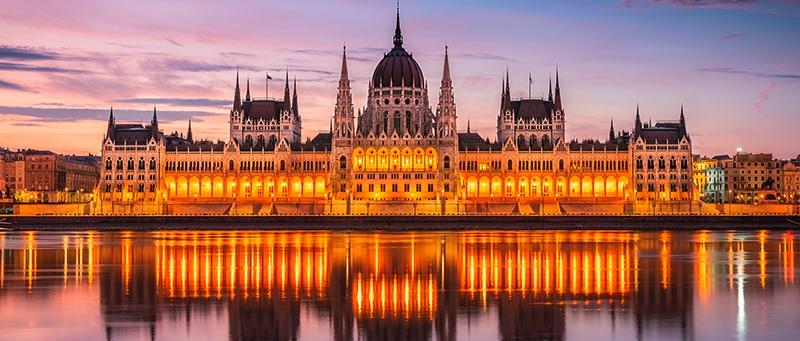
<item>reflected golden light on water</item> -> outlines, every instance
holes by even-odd
[[[392,233],[163,231],[149,232],[51,234],[40,232],[0,234],[0,288],[10,285],[30,291],[55,283],[57,289],[95,286],[102,295],[101,305],[117,304],[103,313],[110,315],[131,307],[147,307],[148,315],[181,301],[199,305],[221,303],[232,318],[251,313],[263,319],[295,319],[299,307],[312,307],[310,317],[325,318],[338,313],[338,324],[427,328],[437,331],[439,321],[461,317],[462,310],[483,316],[502,315],[526,326],[535,323],[559,327],[566,309],[611,310],[625,314],[635,312],[638,319],[684,316],[698,307],[705,311],[726,293],[735,294],[737,311],[731,311],[743,327],[750,323],[743,304],[754,293],[795,286],[796,238],[791,232],[613,232],[573,231]]]

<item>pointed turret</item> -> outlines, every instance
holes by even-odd
[[[189,121],[187,133],[187,140],[189,143],[193,143],[194,142],[193,137],[191,123],[191,119],[189,119]]]
[[[502,105],[501,112],[504,113],[507,111],[511,111],[513,110],[512,106],[512,102],[510,92],[510,83],[509,72],[507,68],[506,75],[504,85],[503,96],[503,100]]]
[[[686,125],[684,113],[684,109],[683,105],[681,105],[681,109],[679,121],[679,128],[682,135],[685,136],[687,133],[686,129]]]
[[[637,103],[636,111],[635,124],[634,131],[636,136],[639,136],[641,132],[642,126],[640,115],[639,105]]]
[[[113,105],[110,110],[110,113],[108,121],[107,128],[106,137],[109,138],[113,140],[114,138],[114,134],[115,120],[113,112]]]
[[[470,119],[468,119],[467,126],[467,133],[470,133],[471,132],[470,123]]]
[[[285,86],[283,102],[283,106],[284,106],[283,110],[290,112],[292,111],[291,106],[291,101],[289,84],[288,77],[288,69],[287,69],[285,77]]]
[[[403,40],[403,39],[400,27],[399,8],[399,1],[397,2],[396,21],[396,26],[393,41],[395,49],[396,48],[402,48]]]
[[[236,78],[236,82],[234,98],[233,103],[233,111],[236,111],[240,112],[241,110],[241,97],[240,92],[239,77],[239,73],[237,68]]]
[[[501,77],[501,97],[500,110],[500,114],[502,115],[504,107],[505,101],[505,78]]]
[[[549,102],[553,102],[553,93],[552,80],[552,76],[550,76],[549,83],[549,87],[548,100]]]
[[[297,86],[296,77],[295,75],[293,82],[292,107],[293,113],[295,117],[299,117],[299,110],[297,94]]]
[[[445,54],[443,70],[442,83],[443,87],[444,86],[446,81],[449,85],[452,82],[450,73],[449,60],[448,51],[448,47],[446,44],[445,49]]]
[[[251,100],[250,87],[249,78],[248,76],[246,83],[246,94],[245,101],[250,102]]]
[[[561,95],[560,90],[560,86],[558,68],[556,70],[556,74],[555,95],[555,100],[554,104],[557,109],[562,109]]]
[[[443,72],[441,81],[439,101],[437,107],[437,134],[442,137],[456,137],[457,128],[456,127],[456,120],[457,120],[452,81],[450,74],[448,47],[445,45],[445,53],[443,67]]]
[[[335,137],[342,138],[351,137],[354,131],[353,126],[353,111],[352,98],[347,66],[346,51],[346,46],[343,46],[343,50],[340,76],[337,95],[336,104],[334,110],[334,120],[333,124],[336,132]]]
[[[611,121],[609,133],[609,141],[613,141],[615,138],[615,133],[613,119],[611,119]]]
[[[157,111],[155,106],[154,106],[152,119],[151,120],[151,134],[152,138],[157,139],[158,139],[159,130],[158,126]]]

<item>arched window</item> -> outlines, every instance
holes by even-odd
[[[285,161],[284,160],[280,160],[279,166],[279,170],[281,171],[285,171],[286,169]]]
[[[388,131],[388,112],[384,112],[383,117],[383,125],[384,131]]]
[[[665,161],[663,157],[660,157],[659,159],[658,166],[659,164],[659,169],[664,169],[666,164],[665,165]]]
[[[565,160],[561,159],[559,161],[559,171],[563,171],[564,169],[564,161]],[[543,140],[544,142],[544,137]],[[545,136],[546,138],[546,135]]]
[[[405,114],[405,128],[406,132],[411,133],[411,113],[410,111],[406,111]]]
[[[518,135],[517,140],[517,144],[518,148],[525,146],[525,137],[522,135]]]
[[[150,161],[149,162],[149,169],[151,170],[155,170],[156,168],[156,162],[154,157],[151,157]]]
[[[443,158],[443,166],[445,170],[449,170],[450,168],[450,159],[449,155],[445,155]]]
[[[401,131],[401,115],[399,111],[394,112],[393,127],[394,131],[398,133],[398,135]]]
[[[340,170],[345,170],[347,167],[347,159],[345,155],[341,155],[339,159],[339,166]]]
[[[508,171],[512,171],[513,169],[513,161],[510,159],[508,159],[507,162],[507,169]]]
[[[109,156],[106,160],[105,165],[105,169],[107,170],[111,170],[112,168],[112,160]]]
[[[141,157],[138,162],[138,169],[140,170],[144,170],[145,168],[145,161],[143,157]]]
[[[234,171],[235,169],[235,164],[233,159],[230,159],[229,162],[229,171]]]
[[[119,157],[117,161],[116,169],[118,170],[122,170],[123,168],[123,161],[121,157]]]
[[[643,169],[643,161],[640,156],[636,161],[636,165],[637,169]]]
[[[677,164],[675,159],[673,156],[670,160],[669,167],[671,169],[675,169],[677,168]]]
[[[655,168],[654,161],[652,157],[651,156],[648,160],[647,166],[648,164],[648,169],[653,169]]]
[[[129,157],[127,164],[127,169],[129,170],[133,170],[134,168],[134,161],[132,157]]]
[[[536,147],[537,142],[536,137],[535,135],[531,135],[529,138],[529,146],[532,150],[535,146]]]
[[[688,163],[686,157],[683,157],[681,161],[681,168],[683,169],[687,169],[688,167]]]

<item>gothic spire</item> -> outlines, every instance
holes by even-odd
[[[238,68],[237,67],[236,78],[236,82],[234,98],[233,107],[233,111],[241,111],[241,97],[240,93],[239,76]]]
[[[396,26],[393,41],[395,49],[396,48],[402,48],[403,40],[403,39],[400,27],[399,8],[399,0],[397,3],[396,22]]]
[[[159,131],[158,124],[157,111],[155,105],[153,109],[153,114],[151,122],[151,129],[152,137],[157,140]]]
[[[288,68],[287,68],[285,76],[285,86],[283,102],[283,106],[284,106],[283,110],[291,112],[292,111],[291,106],[291,101],[289,84],[288,77]]]
[[[467,128],[467,133],[470,133],[471,131],[470,124],[470,120],[468,117]]]
[[[615,138],[615,133],[613,119],[611,119],[611,123],[609,133],[609,141],[613,141]]]
[[[562,109],[560,86],[558,68],[556,68],[556,75],[555,96],[555,101],[554,103],[557,109]]]
[[[297,94],[297,86],[296,77],[295,75],[293,82],[292,106],[293,112],[295,116],[299,116],[299,110]]]
[[[549,89],[548,100],[549,102],[553,102],[553,93],[552,80],[552,76],[550,76],[549,85]]]
[[[342,63],[341,67],[340,82],[343,80],[347,80],[349,79],[347,66],[346,55],[346,46],[343,46]]]
[[[106,137],[109,138],[113,139],[114,132],[115,120],[113,112],[113,105],[110,110],[110,112],[107,127]]]
[[[679,121],[679,125],[681,133],[684,135],[686,134],[686,125],[684,113],[684,108],[682,103],[681,108],[681,109]]]
[[[193,137],[191,125],[191,117],[189,120],[187,135],[187,139],[189,143],[193,143],[194,142]]]
[[[635,135],[640,135],[642,127],[642,124],[640,116],[640,112],[638,103],[637,102],[636,110],[635,125],[634,130],[635,128]]]
[[[246,83],[246,95],[245,100],[249,102],[249,101],[251,101],[250,89],[249,78],[248,76]]]
[[[444,85],[446,80],[448,83],[452,81],[451,79],[450,72],[449,62],[448,51],[448,47],[449,46],[445,45],[445,55],[443,71],[442,82],[443,86]]]
[[[512,103],[510,92],[510,81],[508,68],[507,67],[505,80],[504,84],[503,97],[503,99],[501,111],[503,113],[507,111],[512,110],[512,106],[511,101]]]

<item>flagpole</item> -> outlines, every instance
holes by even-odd
[[[529,73],[529,99],[531,99],[531,92],[532,80],[531,73]]]
[[[268,83],[270,78],[268,74],[268,72],[265,72],[266,77],[265,88],[266,93],[265,94],[266,100],[268,100]]]

